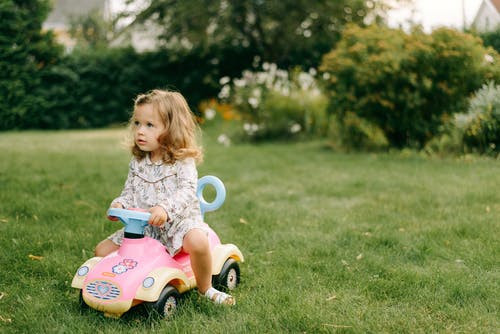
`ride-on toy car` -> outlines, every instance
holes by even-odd
[[[125,235],[120,249],[104,257],[93,257],[80,266],[73,279],[71,286],[80,290],[80,299],[83,306],[87,305],[103,313],[107,316],[118,317],[135,305],[146,303],[163,316],[167,317],[175,311],[181,294],[196,287],[196,281],[191,267],[189,255],[182,251],[173,257],[169,255],[164,246],[158,241],[144,235],[144,229],[150,217],[150,213],[122,209],[110,208],[107,216],[118,218],[125,226]],[[243,255],[234,244],[222,244],[214,231],[209,228],[209,242],[213,258],[212,279],[214,286],[231,290],[236,287],[240,279],[239,263],[244,261]],[[225,189],[223,184],[218,178],[211,176],[205,176],[199,180],[197,194],[199,198],[202,215],[206,212],[216,210],[225,200]],[[216,196],[213,202],[207,203],[203,197],[203,188],[209,184],[215,187]]]

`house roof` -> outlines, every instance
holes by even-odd
[[[500,0],[490,0],[492,4],[493,4],[497,11],[498,12],[500,13]]]

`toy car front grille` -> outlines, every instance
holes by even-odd
[[[120,288],[115,284],[111,282],[102,280],[95,280],[88,283],[85,288],[86,292],[92,296],[99,299],[106,300],[112,300],[117,298],[120,296],[121,292]]]

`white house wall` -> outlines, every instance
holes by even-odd
[[[489,0],[484,0],[481,5],[475,18],[473,22],[473,26],[479,31],[489,31],[493,30],[500,25],[500,14],[497,10]]]

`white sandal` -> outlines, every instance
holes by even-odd
[[[220,291],[212,287],[207,290],[203,296],[207,298],[216,304],[229,305],[235,305],[235,299],[230,295]]]

